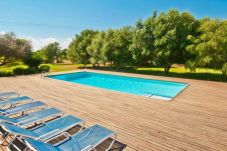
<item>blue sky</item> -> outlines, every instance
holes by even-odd
[[[198,18],[209,17],[223,19],[227,19],[227,0],[0,0],[0,32],[2,33],[11,31],[15,32],[18,36],[27,38],[33,41],[34,47],[36,49],[48,43],[56,40],[62,43],[63,48],[69,43],[71,38],[82,30],[88,28],[104,30],[104,29],[121,27],[125,25],[132,25],[140,18],[144,19],[150,16],[156,9],[158,12],[167,11],[172,8],[175,8],[181,11],[188,11]]]

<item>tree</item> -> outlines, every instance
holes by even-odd
[[[15,61],[17,59],[22,59],[26,52],[31,51],[32,47],[30,42],[24,39],[20,39],[16,37],[14,33],[9,33],[1,35],[0,36],[0,66],[2,66],[11,62]]]
[[[68,50],[67,49],[63,49],[63,51],[62,49],[59,55],[59,58],[60,62],[64,62],[62,61],[67,59],[67,52]]]
[[[37,70],[39,66],[43,61],[41,57],[34,54],[36,53],[32,52],[27,52],[24,57],[23,60],[24,64],[28,66],[30,67],[28,68],[32,68],[36,70]]]
[[[157,15],[157,14],[155,11],[154,14],[144,22],[142,20],[138,20],[135,27],[134,28],[132,34],[132,43],[129,48],[130,52],[131,51],[134,62],[137,65],[147,65],[153,61],[154,53],[154,37],[153,33],[154,27],[154,22]]]
[[[185,63],[186,59],[186,48],[190,42],[186,39],[189,35],[193,35],[196,28],[197,23],[193,16],[186,12],[180,13],[176,10],[170,10],[167,14],[163,13],[160,14],[155,20],[155,25],[154,32],[155,42],[154,42],[156,54],[156,62],[163,67],[164,67],[165,72],[168,73],[173,63],[174,64],[180,64]]]
[[[99,65],[100,63],[104,63],[104,65],[106,61],[102,53],[104,41],[103,41],[105,36],[105,32],[102,31],[100,32],[97,34],[96,34],[92,40],[91,44],[87,49],[89,56],[90,54],[90,58],[89,60],[91,64],[93,64],[94,67],[97,63]]]
[[[112,29],[108,29],[105,33],[103,40],[103,46],[101,51],[103,62],[105,65],[108,61],[111,65],[112,67],[114,59],[113,54],[115,50],[115,46],[116,48],[114,39],[115,37],[115,31]]]
[[[42,49],[44,57],[45,58],[44,61],[48,63],[54,63],[55,59],[58,63],[58,60],[61,50],[60,44],[57,42],[53,42],[55,43],[51,43],[46,46]]]
[[[129,47],[131,43],[131,27],[123,27],[123,28],[116,30],[115,29],[114,36],[114,40],[113,38],[114,44],[114,50],[112,54],[113,58],[113,64],[117,66],[118,67],[122,67],[126,65],[130,65],[132,62],[132,58],[131,54],[129,50]]]
[[[193,43],[187,47],[188,52],[191,53],[194,57],[189,60],[187,66],[191,69],[199,67],[204,67],[206,66],[211,67],[216,69],[224,69],[225,63],[227,63],[227,21],[205,19],[200,21],[200,25],[198,29],[198,33],[200,33],[196,36],[191,35],[187,38]],[[225,71],[226,70],[222,70],[224,74]]]
[[[80,63],[84,64],[85,67],[89,62],[89,60],[90,56],[87,49],[88,49],[89,45],[90,46],[93,39],[98,32],[93,30],[85,30],[80,33],[80,34],[75,36],[75,37],[69,46],[69,48],[67,52],[67,56],[71,61],[72,62]]]

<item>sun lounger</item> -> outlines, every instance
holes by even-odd
[[[12,118],[2,115],[0,115],[0,122],[10,123],[11,124],[16,125],[20,127],[24,127],[35,123],[38,122],[40,122],[46,119],[51,118],[52,118],[63,115],[63,114],[64,113],[59,110],[55,108],[49,108],[47,109],[42,110],[34,112],[33,112],[24,116],[23,116],[16,118]]]
[[[95,150],[96,147],[107,139],[109,138],[113,138],[112,142],[106,150],[110,150],[113,144],[116,139],[116,133],[106,128],[99,125],[95,125],[91,127],[83,130],[76,134],[72,136],[67,136],[67,138],[63,141],[57,144],[53,145],[43,142],[28,138],[24,139],[20,138],[17,138],[12,141],[13,142],[9,144],[8,149],[9,150],[14,151],[12,150],[17,149],[19,151],[21,151],[25,149],[29,149],[38,151],[42,151],[46,150],[51,151],[66,151],[64,150],[71,151],[88,151]]]
[[[12,108],[6,109],[0,109],[0,115],[4,115],[9,116],[17,114],[22,113],[22,115],[26,112],[34,109],[45,108],[47,107],[45,103],[38,101],[34,102],[33,102],[17,106]]]
[[[19,96],[21,97],[11,98],[4,101],[0,101],[0,108],[7,106],[11,106],[11,107],[19,103],[26,101],[32,101],[32,98],[31,98],[27,96]]]
[[[14,92],[0,92],[0,100],[4,100],[12,97],[17,97],[20,95],[18,93]]]
[[[66,131],[80,124],[83,129],[84,121],[71,115],[67,115],[69,116],[62,117],[43,124],[33,128],[34,129],[28,129],[30,130],[24,128],[18,127],[14,125],[6,123],[1,123],[0,126],[0,132],[4,139],[6,140],[7,137],[12,135],[15,136],[22,136],[28,138],[32,138],[36,140],[45,141],[46,141],[53,137],[65,132]]]

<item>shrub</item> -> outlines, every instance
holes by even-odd
[[[8,71],[0,71],[0,77],[5,77],[14,75],[13,74],[13,73]]]
[[[222,68],[222,71],[223,75],[227,76],[227,63],[225,63]]]
[[[15,68],[13,71],[14,75],[25,75],[39,73],[39,70],[38,70],[34,68],[22,68],[18,67],[20,68]]]
[[[43,62],[42,58],[36,56],[32,54],[27,54],[24,58],[23,63],[24,61],[24,65],[25,64],[31,68],[38,68],[39,65]]]
[[[17,69],[16,67],[13,71],[14,74],[17,75],[23,75],[25,72],[25,68],[18,67]]]
[[[28,68],[24,70],[24,74],[26,75],[31,74],[39,73],[39,70],[35,68]]]
[[[50,66],[46,65],[42,65],[42,67],[41,65],[39,69],[42,73],[42,71],[49,72],[50,68]]]

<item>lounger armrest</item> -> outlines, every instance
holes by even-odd
[[[37,140],[39,140],[44,141],[53,137],[61,133],[61,130],[57,129],[55,130],[54,130],[43,135],[37,138]]]
[[[80,151],[87,151],[94,150],[95,151],[95,148],[91,145],[88,146],[82,150]]]

